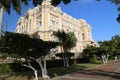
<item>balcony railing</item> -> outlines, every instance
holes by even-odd
[[[39,31],[39,27],[37,27],[31,31],[31,34],[35,33]]]

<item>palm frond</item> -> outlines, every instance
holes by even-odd
[[[19,14],[21,14],[22,8],[21,9],[21,4],[20,0],[12,0],[12,5],[14,10]]]

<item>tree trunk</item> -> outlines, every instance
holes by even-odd
[[[62,55],[63,59],[64,67],[66,66],[65,57],[63,53]]]
[[[45,78],[49,78],[46,65],[46,59],[44,59],[43,62],[44,66],[44,70],[42,74],[44,75],[42,75],[44,79]]]
[[[105,60],[105,55],[102,55],[102,60],[104,64],[106,63]]]
[[[42,73],[42,77],[45,78],[49,78],[48,74],[47,74],[46,61],[44,58],[43,63],[42,65],[42,60],[41,59],[37,59],[36,61],[39,65],[41,69]]]
[[[2,28],[3,18],[4,11],[4,7],[3,5],[0,9],[0,41],[1,39]]]
[[[116,55],[114,58],[114,61],[118,61],[118,57]]]
[[[108,63],[108,59],[109,55],[107,54],[106,53],[105,62]]]
[[[70,57],[68,53],[67,58],[67,64],[69,68],[70,66],[69,61],[70,63]]]
[[[102,59],[104,64],[108,63],[108,55],[106,54],[107,55],[102,55]]]
[[[66,63],[66,67],[69,67],[69,58],[67,54],[65,55]]]
[[[65,68],[66,66],[66,59],[65,54],[62,54],[63,62]],[[61,54],[62,53],[66,52],[64,51],[62,46],[60,46],[61,50]]]
[[[38,80],[38,76],[37,71],[34,67],[33,68],[29,62],[28,61],[28,65],[26,64],[22,64],[21,62],[21,65],[29,68],[33,70],[34,71],[35,79],[33,80]]]

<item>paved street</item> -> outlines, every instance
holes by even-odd
[[[114,62],[106,64],[101,65],[87,70],[75,72],[76,73],[67,74],[63,76],[56,77],[49,80],[120,80],[120,61],[115,61],[117,62]]]

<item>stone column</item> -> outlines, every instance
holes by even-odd
[[[36,27],[36,11],[35,9],[34,16],[34,28],[33,29],[37,28]]]

